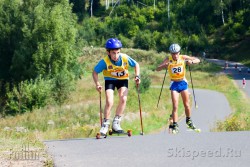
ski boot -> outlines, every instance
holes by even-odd
[[[179,132],[179,128],[177,123],[176,123],[169,125],[170,130],[168,131],[173,133],[171,134],[178,134]]]
[[[120,134],[124,133],[124,132],[120,125],[121,119],[121,117],[119,116],[115,116],[115,117],[112,124],[112,129],[113,133],[117,133]]]
[[[172,114],[171,114],[168,120],[169,128],[169,133],[171,133],[171,131],[173,128],[173,121]]]
[[[110,121],[108,119],[104,119],[102,125],[102,126],[100,130],[100,134],[103,136],[107,136],[107,132],[108,132],[110,124]]]
[[[197,128],[196,128],[191,119],[188,119],[186,120],[187,128],[196,132],[200,132],[201,130]]]
[[[173,128],[173,124],[170,124],[169,127],[169,133],[172,133],[174,126]]]
[[[112,130],[110,128],[109,133],[109,135],[112,135],[113,133],[119,135],[128,135],[128,137],[131,137],[132,135],[132,130],[127,130],[127,132],[123,132],[125,131],[121,128],[120,124],[121,120],[121,117],[119,116],[115,116],[114,121],[113,119]]]

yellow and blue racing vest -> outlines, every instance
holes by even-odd
[[[105,62],[107,66],[107,70],[103,70],[103,73],[104,77],[108,77],[113,78],[124,80],[125,79],[129,79],[128,66],[129,66],[128,61],[128,57],[123,54],[121,54],[122,64],[121,66],[117,66],[113,64],[110,60],[109,56],[106,56],[104,59]]]
[[[185,66],[185,60],[184,60],[182,55],[179,55],[178,59],[177,61],[173,60],[172,56],[169,56],[169,61],[168,70],[170,77],[171,80],[180,80],[185,78],[185,71],[186,73]]]

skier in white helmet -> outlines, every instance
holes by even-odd
[[[180,53],[181,47],[177,44],[172,44],[169,48],[171,55],[166,57],[164,61],[158,66],[156,70],[159,71],[163,69],[167,69],[171,80],[170,86],[172,102],[172,115],[173,123],[169,128],[173,131],[171,132],[175,134],[179,132],[178,123],[178,103],[179,95],[181,95],[185,109],[186,119],[186,123],[189,129],[196,130],[198,130],[197,129],[192,122],[191,117],[191,109],[189,103],[189,99],[188,84],[185,75],[186,72],[185,67],[186,64],[189,65],[197,64],[201,61],[197,58],[192,56],[184,55],[180,55]]]

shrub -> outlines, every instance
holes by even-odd
[[[225,39],[229,41],[233,41],[237,39],[237,35],[234,31],[233,29],[230,29],[226,31],[225,34]]]
[[[244,34],[246,31],[246,27],[243,25],[239,23],[235,23],[233,26],[233,28],[234,32],[235,32],[240,35],[244,35]]]
[[[151,83],[151,79],[148,73],[149,72],[143,71],[141,73],[141,79],[140,88],[139,86],[140,90],[139,88],[140,93],[145,93],[150,87]]]
[[[59,104],[60,105],[67,100],[70,94],[70,92],[74,90],[75,88],[74,80],[74,76],[70,73],[65,70],[62,71],[54,77],[54,84],[55,86],[53,90],[53,94],[55,102]]]
[[[50,80],[46,80],[39,77],[38,79],[28,81],[28,80],[20,82],[18,85],[14,86],[13,90],[8,92],[7,95],[7,100],[5,112],[7,114],[23,113],[28,111],[32,111],[32,109],[37,108],[44,107],[51,99],[51,94],[53,87],[52,81]]]

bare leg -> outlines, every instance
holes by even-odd
[[[105,93],[106,93],[106,103],[104,111],[104,118],[109,119],[110,119],[110,112],[114,102],[114,91],[111,89],[107,89]]]
[[[172,105],[173,109],[172,107],[172,114],[173,122],[177,122],[178,120],[178,108],[179,94],[177,91],[171,91]]]
[[[200,129],[197,129],[192,122],[190,118],[191,116],[191,110],[189,102],[189,95],[188,90],[184,90],[186,91],[182,91],[181,94],[183,102],[185,108],[185,112],[187,119],[186,118],[186,123],[189,129],[195,130],[196,132],[200,132]]]
[[[129,89],[125,87],[121,87],[118,91],[119,97],[119,103],[116,110],[116,115],[121,116],[123,113],[125,109],[126,105],[128,90]]]
[[[181,92],[181,96],[182,96],[183,103],[185,110],[186,117],[191,117],[191,111],[189,101],[189,95],[188,90],[185,90]]]
[[[102,126],[100,130],[100,134],[103,136],[106,136],[107,133],[110,125],[110,120],[109,122],[110,116],[110,112],[113,105],[113,101],[114,91],[112,89],[108,89],[108,91],[107,89],[105,93],[106,97],[106,102],[104,110],[104,118]]]

